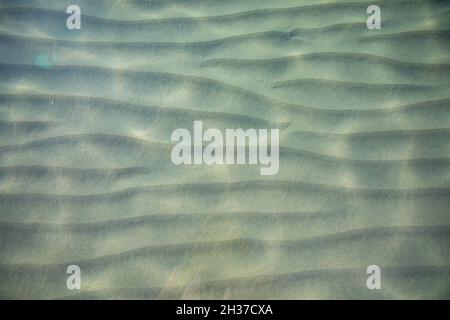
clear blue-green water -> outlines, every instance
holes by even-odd
[[[429,1],[231,0],[105,1],[5,1],[0,1],[0,298],[7,299],[101,298],[144,299],[218,298],[255,299],[450,299],[450,1]],[[194,120],[202,120],[205,128],[278,128],[280,132],[280,172],[273,176],[260,176],[259,166],[217,165],[176,166],[170,161],[171,132],[179,127],[191,129]],[[66,7],[72,3],[81,6],[81,30],[66,29]],[[372,3],[381,6],[381,30],[368,30],[366,8]],[[380,291],[366,288],[367,266],[379,265],[382,272]],[[66,285],[68,264],[81,267],[81,290],[69,290]]]

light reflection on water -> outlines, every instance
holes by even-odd
[[[365,27],[365,4],[330,4],[306,1],[209,1],[208,7],[170,2],[165,5],[117,2],[117,7],[105,2],[82,3],[82,30],[65,29],[65,9],[56,1],[36,1],[26,9],[1,10],[0,78],[0,297],[14,298],[225,298],[448,298],[449,268],[449,108],[448,3],[387,3],[382,7],[383,28],[372,32]],[[280,128],[280,173],[273,177],[260,177],[258,168],[250,166],[174,166],[170,160],[170,133],[177,128],[192,128],[193,120],[202,120],[206,128]],[[366,266],[377,263],[383,270],[383,290],[372,292],[366,289]],[[66,265],[78,264],[82,271],[82,290],[75,292],[66,289]]]

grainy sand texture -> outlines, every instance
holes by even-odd
[[[450,1],[268,0],[121,0],[25,1],[1,0],[0,5],[0,298],[7,299],[384,299],[450,299]],[[178,128],[192,129],[195,120],[202,121],[204,128],[280,129],[280,167],[277,175],[260,176],[260,165],[175,165],[171,160],[171,133]],[[81,30],[68,30],[66,8],[73,3],[81,8]],[[68,265],[78,265],[81,270],[81,290],[69,290],[66,285]],[[366,267],[377,264],[381,269],[381,289],[368,290]],[[369,30],[366,25],[368,5],[381,7],[381,29]]]

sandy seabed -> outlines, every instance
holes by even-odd
[[[233,298],[238,299],[450,299],[450,1],[393,1],[267,0],[73,1],[81,7],[81,30],[66,29],[66,4],[59,0],[25,1],[2,0],[0,4],[0,297],[4,299],[52,299],[56,298],[129,299]],[[178,128],[191,128],[196,119],[209,128],[277,128],[280,132],[280,170],[276,176],[261,176],[257,165],[176,166],[170,161],[171,133]],[[381,7],[382,26],[379,31],[366,28],[368,4],[377,4]],[[367,290],[367,266],[378,265],[382,271],[382,290]],[[81,290],[67,290],[67,265],[78,265],[81,269]]]

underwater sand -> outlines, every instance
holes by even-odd
[[[450,299],[450,1],[397,1],[266,0],[74,1],[82,11],[81,31],[66,29],[66,4],[58,0],[27,1],[0,1],[0,298],[7,299],[119,299],[223,299]],[[192,129],[194,120],[202,120],[204,128],[278,128],[280,132],[280,172],[273,176],[259,176],[259,166],[176,166],[170,161],[171,132],[178,128]],[[381,291],[366,289],[366,267],[375,264],[382,269]],[[366,9],[371,3],[381,6],[382,29],[368,31]],[[81,290],[66,289],[66,267],[73,264],[81,266]]]

